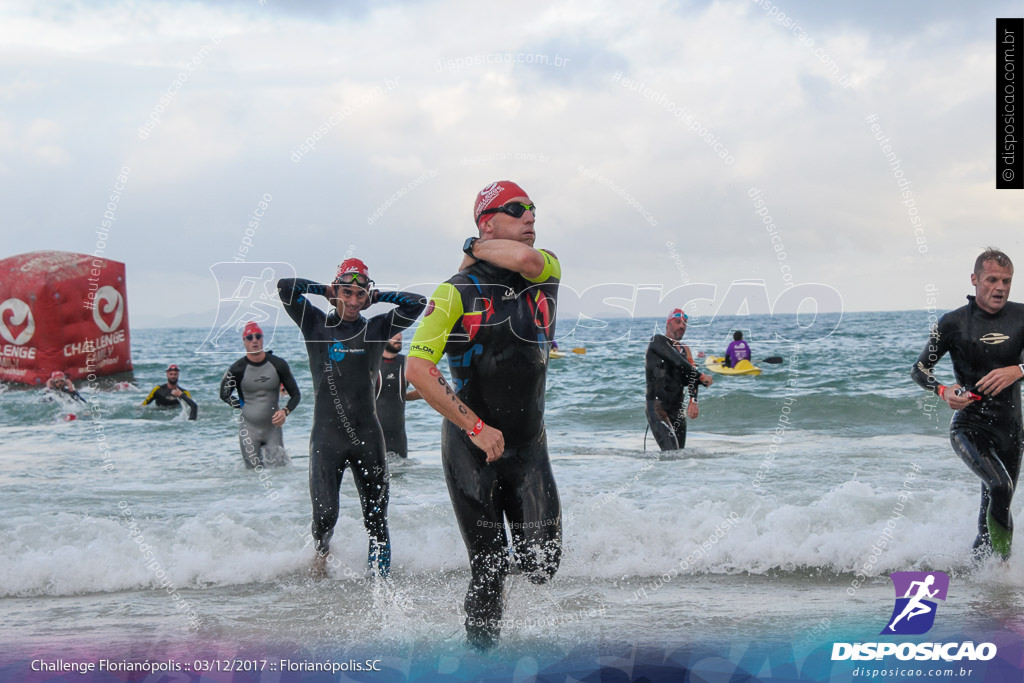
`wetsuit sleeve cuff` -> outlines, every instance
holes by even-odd
[[[561,278],[561,273],[560,264],[557,258],[547,250],[540,249],[540,252],[544,260],[544,266],[542,271],[536,278],[524,278],[531,283],[539,283],[544,282],[552,278]]]

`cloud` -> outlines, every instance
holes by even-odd
[[[500,177],[518,180],[539,204],[538,235],[566,264],[566,283],[580,291],[605,281],[661,282],[667,290],[686,278],[727,288],[731,282],[760,277],[775,297],[786,287],[775,246],[747,193],[761,189],[795,281],[830,283],[853,311],[917,307],[926,281],[940,286],[947,306],[959,305],[965,286],[952,272],[968,271],[976,241],[1014,249],[1024,206],[1016,194],[994,190],[990,117],[994,16],[1013,14],[1008,2],[982,8],[920,2],[845,8],[803,2],[769,5],[744,0],[637,6],[571,1],[484,6],[444,0],[404,4],[380,2],[298,5],[254,2],[69,4],[60,12],[28,4],[9,13],[0,32],[8,42],[0,119],[0,195],[16,233],[6,244],[11,253],[50,248],[87,251],[120,167],[133,169],[109,243],[109,257],[127,262],[130,279],[173,266],[195,283],[208,277],[209,264],[230,258],[261,196],[273,195],[251,254],[253,260],[288,261],[302,274],[325,276],[353,248],[384,279],[404,284],[440,282],[455,270],[462,240],[473,232],[469,208],[477,189]],[[924,226],[924,254],[890,162],[866,119],[873,114],[899,160]],[[133,290],[132,303],[173,314],[212,309],[215,304],[179,296],[157,303],[147,285]],[[202,287],[191,286],[187,296],[206,297]]]

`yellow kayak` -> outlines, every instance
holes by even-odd
[[[760,368],[753,365],[747,360],[740,360],[735,367],[727,367],[723,365],[724,357],[709,357],[706,362],[707,369],[716,373],[728,375],[748,375],[755,376],[761,374],[762,370]]]

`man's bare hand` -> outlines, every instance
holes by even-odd
[[[489,464],[499,459],[504,452],[505,444],[503,435],[500,430],[484,425],[483,429],[480,434],[474,437],[470,437],[474,444],[486,453],[486,460]]]
[[[986,395],[995,396],[1021,378],[1022,374],[1019,366],[1006,366],[1008,367],[998,368],[991,371],[977,383],[977,389],[982,393]]]
[[[946,402],[952,410],[961,410],[971,403],[972,401],[968,393],[957,396],[956,391],[961,388],[959,384],[954,384],[945,388],[943,395]]]

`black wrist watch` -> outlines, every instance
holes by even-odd
[[[480,238],[475,236],[473,237],[467,238],[463,246],[463,252],[472,258],[477,259],[473,253],[473,249],[476,243]]]

